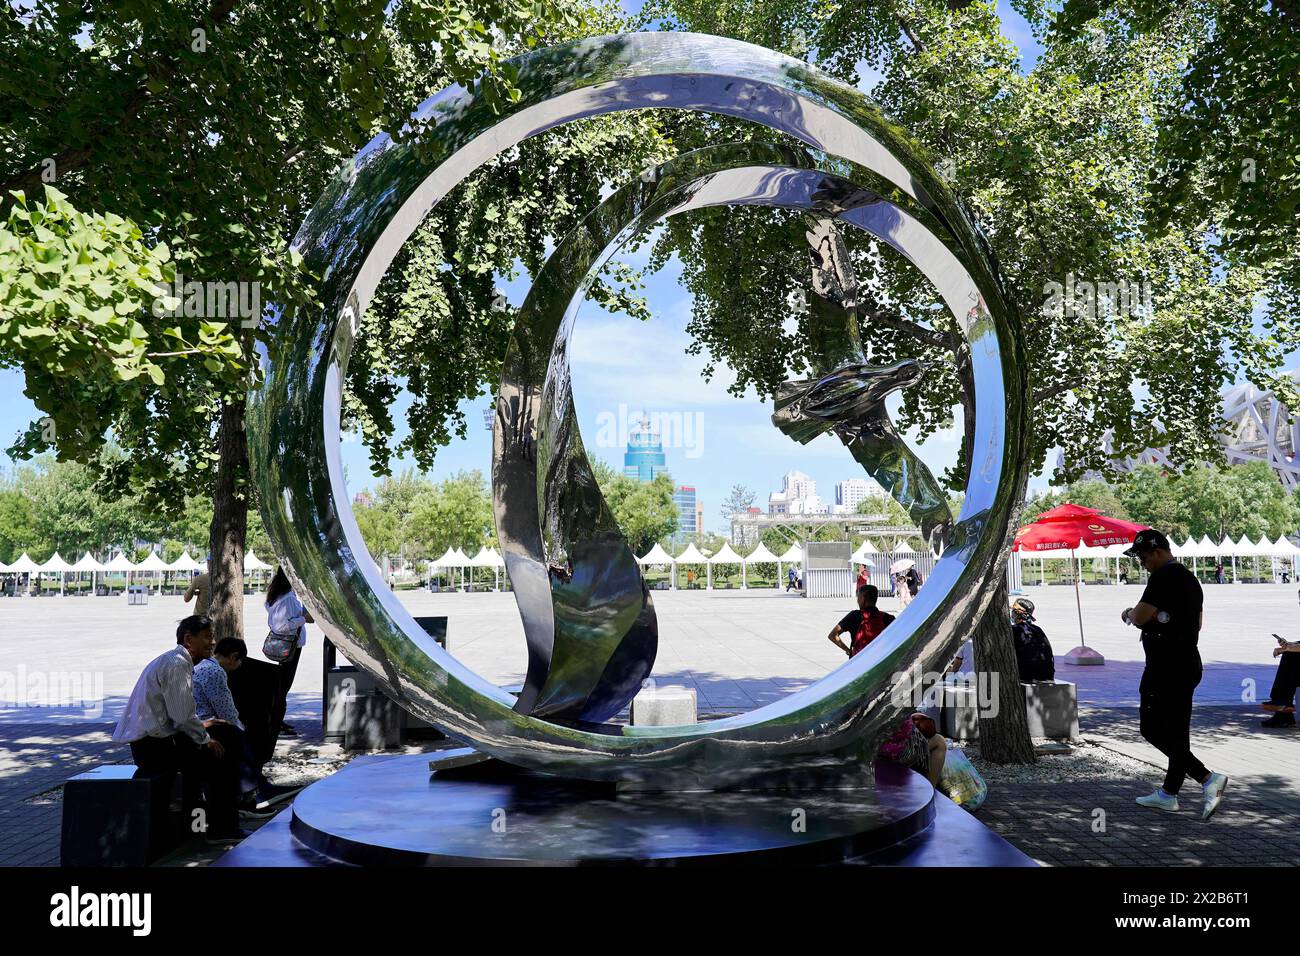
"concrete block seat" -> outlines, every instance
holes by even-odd
[[[1078,719],[1077,692],[1075,683],[1057,680],[1021,684],[1025,694],[1028,727],[1031,737],[1064,740],[1077,738],[1080,734]],[[973,740],[978,738],[978,713],[975,687],[951,680],[944,684],[940,724],[940,731],[950,738],[961,740]]]
[[[171,772],[144,773],[129,763],[98,767],[73,777],[64,785],[60,853],[60,864],[65,867],[146,866],[173,850],[186,835],[184,814],[172,808],[173,799],[179,799],[179,775]]]

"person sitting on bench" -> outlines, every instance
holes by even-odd
[[[245,727],[230,690],[227,676],[239,668],[247,656],[247,645],[241,638],[227,637],[217,643],[212,658],[201,661],[195,668],[193,682],[196,711],[211,735],[219,740],[227,750],[237,755],[239,761],[240,785],[239,809],[242,815],[258,817],[272,815],[274,811],[270,809],[270,798],[286,790],[272,786],[262,772],[263,762],[255,757]]]
[[[947,741],[938,731],[934,718],[925,712],[915,712],[904,717],[893,733],[879,748],[878,757],[907,767],[926,777],[932,785],[937,785],[942,774],[947,751]]]
[[[181,620],[176,631],[177,646],[149,662],[138,680],[111,738],[115,741],[129,744],[135,765],[144,773],[179,772],[182,776],[183,805],[188,824],[203,833],[208,843],[223,843],[242,838],[237,815],[238,757],[209,734],[208,729],[197,714],[193,689],[194,665],[210,657],[214,645],[210,619],[195,615]],[[195,814],[201,790],[207,797],[203,816]]]
[[[1016,654],[1020,682],[1054,681],[1054,659],[1052,649],[1044,630],[1035,623],[1033,602],[1025,598],[1018,598],[1011,604],[1012,635]]]
[[[1294,699],[1297,688],[1300,684],[1300,642],[1288,642],[1274,633],[1278,646],[1273,649],[1273,656],[1280,658],[1269,699],[1261,704],[1262,708],[1273,713],[1272,717],[1262,721],[1262,726],[1270,728],[1296,727]]]

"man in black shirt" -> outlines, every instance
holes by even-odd
[[[1170,759],[1163,787],[1137,801],[1141,806],[1170,811],[1178,811],[1177,794],[1186,775],[1201,783],[1205,797],[1202,818],[1208,821],[1220,803],[1228,780],[1224,774],[1210,772],[1190,751],[1190,723],[1194,690],[1203,675],[1197,644],[1202,623],[1203,591],[1195,576],[1172,556],[1167,537],[1151,528],[1138,533],[1131,548],[1124,554],[1138,558],[1150,577],[1138,606],[1126,609],[1121,616],[1124,623],[1139,627],[1147,663],[1140,684],[1140,728],[1142,736]]]
[[[877,609],[878,589],[872,584],[863,584],[856,589],[858,609],[850,612],[829,632],[828,639],[851,657],[862,651],[872,641],[894,620],[894,616]],[[848,644],[840,640],[840,634],[848,634]]]

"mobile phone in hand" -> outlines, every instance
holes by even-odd
[[[1280,636],[1275,633],[1271,635],[1278,641],[1279,645],[1285,646],[1289,643]]]

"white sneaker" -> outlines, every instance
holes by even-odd
[[[1221,802],[1228,782],[1227,776],[1221,773],[1212,773],[1209,778],[1203,786],[1205,798],[1202,820],[1209,820]]]
[[[1158,787],[1152,794],[1137,798],[1136,803],[1142,806],[1176,813],[1179,809],[1177,797],[1165,793]]]

